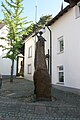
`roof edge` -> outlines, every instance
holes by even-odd
[[[67,6],[61,11],[50,21],[46,24],[46,26],[50,26],[58,19],[70,9],[73,8],[69,5]]]

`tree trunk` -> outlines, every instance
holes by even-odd
[[[11,82],[13,82],[13,76],[14,64],[14,60],[12,60],[11,71],[10,83]]]

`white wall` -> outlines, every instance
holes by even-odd
[[[42,36],[46,39],[45,44],[45,54],[49,53],[48,52],[48,49],[50,49],[50,34],[48,28],[46,26],[44,34]]]
[[[62,16],[52,25],[51,24],[52,36],[52,52],[53,50],[52,57],[53,58],[52,61],[53,65],[52,66],[52,83],[55,84],[58,82],[58,75],[57,66],[63,65],[64,67],[64,71],[65,77],[64,86],[66,86],[74,88],[79,88],[80,90],[80,52],[79,54],[80,48],[80,17],[76,19],[75,16],[75,7],[74,7]],[[64,40],[64,53],[60,54],[57,53],[57,38],[61,37],[59,36],[63,36]]]
[[[3,58],[3,60],[1,55],[0,57],[0,73],[3,75],[10,75],[11,73],[11,60],[7,58]],[[14,70],[13,74],[16,75],[16,60],[14,63]]]
[[[26,79],[33,80],[34,67],[34,63],[35,51],[35,37],[30,36],[30,38],[28,38],[25,42],[25,52],[24,65],[24,76]],[[32,45],[32,57],[28,58],[28,53],[29,47],[31,47]],[[28,74],[28,64],[31,64],[32,66],[32,73],[30,74]]]
[[[10,75],[11,73],[11,60],[7,58],[2,58],[6,55],[7,51],[8,50],[2,51],[2,48],[0,48],[0,73],[3,75]],[[6,26],[5,26],[1,29],[0,30],[0,37],[5,37],[6,39],[8,32],[8,30]],[[0,40],[0,45],[3,45],[8,46],[7,41],[3,40]],[[16,75],[16,60],[14,63],[14,70],[13,74]]]
[[[33,80],[33,76],[35,68],[34,69],[34,65],[35,51],[35,37],[30,36],[26,41],[25,39],[25,52],[24,65],[24,76],[26,79]],[[45,54],[49,53],[48,52],[49,46],[49,37],[50,39],[49,34],[47,27],[46,30],[44,31],[46,31],[43,35],[43,36],[46,40],[45,45]],[[32,46],[32,57],[28,58],[28,51],[30,46]],[[32,74],[28,74],[27,70],[28,72],[28,64],[31,64],[32,66]],[[36,40],[37,42],[37,38],[36,36]]]
[[[46,26],[45,31],[42,36],[46,39],[45,44],[45,55],[48,54],[48,49],[49,51],[49,73],[50,71],[50,33],[47,27]],[[48,59],[46,59],[47,69],[48,67]]]

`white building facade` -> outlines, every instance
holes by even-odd
[[[43,35],[43,37],[47,40],[45,44],[45,54],[47,54],[49,48],[49,54],[50,56],[50,48],[51,50],[52,52],[51,56],[52,60],[51,65],[52,74],[51,78],[52,80],[52,84],[57,88],[70,91],[79,93],[80,95],[80,53],[79,55],[80,47],[80,11],[80,4],[78,3],[77,5],[71,6],[70,5],[65,8],[56,15],[48,24],[49,27],[51,31],[51,35],[52,44],[51,48],[50,47],[50,32],[48,28],[46,26],[46,31]],[[24,68],[25,73],[24,75],[26,79],[33,80],[34,66],[35,47],[35,36],[33,39],[31,35],[25,42],[25,66],[24,64],[25,70]],[[32,52],[28,52],[30,51],[31,48],[32,50]],[[50,64],[49,65],[49,72],[50,70]],[[27,55],[31,54],[30,57]],[[50,61],[48,62],[50,63]]]
[[[12,61],[11,60],[7,58],[2,58],[6,55],[7,51],[8,50],[4,50],[4,52],[1,46],[0,48],[0,73],[2,74],[3,78],[8,78],[10,76],[11,72],[11,63]],[[4,24],[0,25],[0,37],[7,37],[8,31],[7,27],[5,26],[7,25],[2,25]],[[3,45],[8,46],[8,45],[7,41],[3,40],[0,39],[0,45]],[[15,77],[16,73],[16,60],[14,63],[14,72],[13,74]]]
[[[70,90],[69,88],[75,89],[75,91],[78,91],[80,95],[80,91],[77,90],[80,89],[80,72],[79,74],[80,68],[80,53],[79,55],[80,47],[80,33],[79,35],[80,29],[80,6],[76,5],[72,7],[68,6],[54,18],[53,19],[49,24],[52,32],[52,84],[56,85],[57,88],[61,88],[61,89],[65,87],[66,89],[66,90]],[[68,89],[67,88],[68,86]]]
[[[34,63],[35,55],[36,41],[38,40],[36,35],[35,37],[34,35],[35,33],[32,34],[32,35],[28,37],[25,41],[25,48],[24,55],[25,53],[24,58],[24,78],[29,80],[33,80],[34,70],[35,72]],[[50,47],[49,36],[49,32],[47,28],[46,28],[44,32],[43,37],[46,39],[45,44],[45,55],[48,54],[48,50],[50,55],[50,49],[49,51]],[[48,59],[46,59],[47,65],[49,68],[48,67],[49,71],[50,71],[50,67],[49,66],[50,62],[50,60],[48,64]]]
[[[35,37],[32,37],[32,35],[27,39],[25,41],[25,50],[24,53],[25,53],[24,57],[25,55],[24,60],[24,78],[28,79],[29,80],[33,80],[34,69],[34,65],[35,51],[35,39],[36,41]]]

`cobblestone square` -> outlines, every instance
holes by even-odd
[[[33,82],[23,79],[15,79],[13,83],[10,83],[9,80],[3,80],[3,84],[1,89],[0,90],[0,120],[80,120],[80,96],[72,93],[66,92],[52,88],[52,96],[53,96],[57,99],[55,99],[51,101],[36,101],[34,98],[33,92],[34,90]]]

